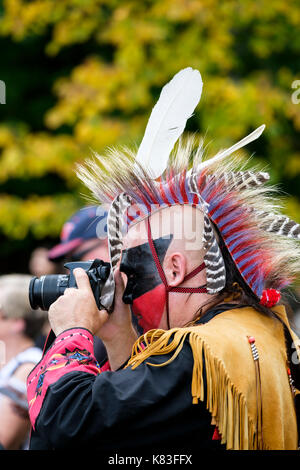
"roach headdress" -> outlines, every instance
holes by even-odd
[[[200,73],[192,68],[186,68],[175,75],[171,81],[163,88],[159,99],[150,116],[143,139],[137,153],[125,148],[120,150],[109,149],[105,156],[96,155],[78,168],[78,176],[91,191],[99,203],[111,203],[107,222],[111,264],[111,272],[102,292],[102,304],[108,311],[112,310],[115,289],[114,273],[122,252],[122,230],[130,225],[150,216],[153,212],[170,206],[187,204],[200,209],[204,214],[204,225],[203,242],[206,252],[204,259],[207,280],[206,293],[215,294],[225,288],[226,272],[223,258],[215,236],[215,226],[240,274],[254,294],[267,306],[272,306],[280,298],[280,290],[291,282],[300,269],[300,252],[296,240],[300,238],[300,225],[281,214],[275,202],[276,190],[266,183],[269,179],[268,173],[242,168],[233,153],[259,137],[266,126],[261,126],[231,147],[220,152],[210,159],[203,160],[203,145],[195,146],[195,138],[181,139],[188,118],[192,115],[201,97],[202,81]]]

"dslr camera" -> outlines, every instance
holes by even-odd
[[[102,289],[110,273],[110,264],[99,259],[89,261],[69,262],[63,265],[70,271],[70,274],[46,275],[39,277],[33,277],[30,282],[29,289],[29,299],[32,310],[39,308],[46,311],[49,310],[50,305],[56,301],[58,297],[64,294],[65,289],[73,287],[77,288],[76,281],[73,272],[75,268],[83,268],[88,276],[98,309],[102,309],[101,300],[101,295]]]

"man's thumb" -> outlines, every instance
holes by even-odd
[[[88,276],[85,271],[81,268],[75,268],[73,272],[77,285],[78,289],[92,290],[91,289],[91,287],[90,282]]]

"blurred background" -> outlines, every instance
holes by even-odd
[[[78,209],[86,204],[87,191],[81,186],[74,173],[74,164],[90,156],[92,149],[100,153],[107,147],[121,144],[138,145],[141,140],[150,112],[158,97],[162,86],[181,68],[191,66],[200,70],[204,84],[202,98],[194,116],[189,120],[187,130],[191,133],[197,131],[204,137],[209,157],[221,148],[232,144],[263,123],[267,127],[261,138],[242,151],[245,158],[253,154],[254,163],[269,170],[272,183],[279,184],[283,194],[283,205],[288,215],[300,223],[300,146],[298,134],[300,126],[300,87],[299,60],[300,42],[299,37],[300,9],[298,0],[225,1],[208,0],[4,0],[0,2],[0,79],[6,84],[6,104],[0,104],[0,273],[28,272],[30,255],[36,247],[49,248],[57,243],[63,223]]]

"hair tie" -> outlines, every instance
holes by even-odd
[[[263,289],[262,295],[260,300],[260,304],[268,308],[271,308],[276,305],[279,301],[281,297],[281,295],[279,291],[275,289],[265,289],[264,291]]]

